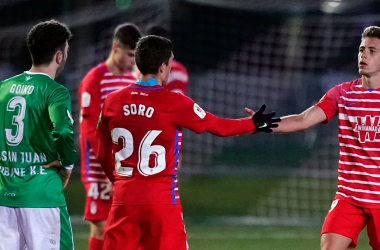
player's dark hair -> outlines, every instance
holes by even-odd
[[[29,32],[26,39],[28,48],[30,53],[33,65],[36,66],[45,65],[51,63],[56,52],[60,51],[64,52],[65,48],[66,41],[71,40],[72,34],[68,26],[55,20],[51,20],[49,21],[41,22],[35,25]]]
[[[364,30],[362,34],[362,38],[368,37],[375,38],[376,38],[380,39],[380,27],[376,26],[370,26],[368,27]]]
[[[146,30],[147,35],[154,35],[163,37],[168,38],[170,38],[168,32],[164,27],[159,25],[154,24],[150,26],[148,26],[147,31]]]
[[[138,41],[142,36],[142,34],[139,28],[135,25],[131,23],[123,23],[116,27],[114,31],[114,40],[120,43],[120,45],[124,48],[134,50]]]
[[[171,55],[172,57],[173,45],[169,39],[159,36],[149,35],[140,39],[137,44],[135,52],[135,56],[136,64],[138,68],[143,75],[152,74],[157,74],[162,63],[168,65]]]

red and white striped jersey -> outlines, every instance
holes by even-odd
[[[339,137],[340,153],[338,169],[338,190],[336,194],[336,198],[342,199],[359,206],[380,209],[380,106],[380,89],[367,89],[362,86],[361,78],[351,82],[346,82],[336,86],[327,92],[327,93],[316,106],[320,107],[326,115],[328,121],[337,114],[339,121]]]
[[[137,80],[130,72],[126,72],[122,75],[115,75],[107,69],[105,63],[102,63],[91,69],[82,80],[79,91],[80,97],[81,114],[80,121],[80,136],[81,158],[81,174],[83,182],[95,181],[96,182],[104,182],[108,180],[98,161],[93,150],[97,148],[97,141],[95,133],[98,120],[106,96],[112,92],[124,88]]]
[[[164,85],[165,88],[173,92],[182,93],[180,94],[186,95],[188,87],[189,78],[188,73],[186,69],[182,64],[177,61],[173,60],[172,62],[172,66],[167,84]]]

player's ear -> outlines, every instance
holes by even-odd
[[[56,63],[59,64],[63,61],[63,52],[60,50],[58,50],[55,54],[54,58]]]
[[[165,68],[166,70],[167,65],[164,63],[162,63],[159,69],[159,73],[164,73]]]
[[[112,46],[112,51],[117,51],[119,48],[120,47],[118,43],[117,42],[113,42],[111,48]]]

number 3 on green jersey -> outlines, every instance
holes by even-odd
[[[5,127],[6,138],[7,144],[11,146],[16,146],[21,142],[23,138],[24,126],[23,120],[25,117],[26,103],[25,98],[24,98],[20,96],[16,96],[9,100],[8,104],[7,105],[7,112],[11,112],[15,114],[12,117],[11,121],[6,121],[6,129]]]

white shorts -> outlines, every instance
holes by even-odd
[[[8,207],[0,206],[0,250],[40,250],[44,249],[49,250],[73,250],[74,248],[71,224],[66,207],[46,208],[26,208]]]

